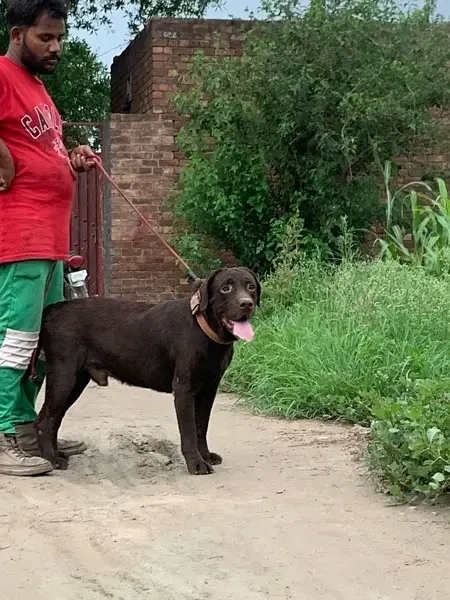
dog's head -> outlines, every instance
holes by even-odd
[[[261,286],[255,273],[249,269],[242,267],[222,268],[212,273],[207,279],[203,281],[198,290],[193,305],[193,312],[198,311],[206,314],[209,323],[227,337],[233,339],[243,339],[249,341],[253,338],[253,330],[249,322],[260,302]]]

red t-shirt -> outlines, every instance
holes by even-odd
[[[61,117],[42,83],[26,70],[3,55],[0,59],[0,138],[8,147],[14,161],[16,175],[9,190],[0,192],[0,263],[5,263],[33,259],[66,260],[69,252],[71,211],[74,196],[76,176],[71,167],[68,155],[63,143]]]

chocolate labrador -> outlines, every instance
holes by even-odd
[[[207,436],[210,415],[219,384],[232,359],[234,342],[238,339],[252,340],[253,331],[249,321],[260,301],[261,288],[255,273],[245,268],[220,268],[203,282],[191,299],[178,299],[151,306],[145,303],[98,297],[61,302],[48,307],[44,313],[39,345],[45,353],[47,371],[45,400],[36,422],[41,455],[60,468],[67,468],[67,462],[56,453],[57,433],[66,412],[80,396],[91,379],[100,385],[107,385],[109,376],[126,384],[174,394],[176,413],[181,440],[181,448],[190,474],[208,474],[213,472],[213,465],[221,464],[222,458],[208,449]]]

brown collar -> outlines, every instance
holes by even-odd
[[[192,297],[190,303],[191,311],[193,315],[196,319],[199,326],[208,338],[219,344],[224,345],[229,345],[233,343],[233,341],[226,341],[222,340],[219,336],[211,327],[208,323],[203,313],[199,313],[200,300],[201,300],[199,290]]]
[[[232,344],[234,341],[225,341],[221,339],[215,331],[211,328],[203,314],[196,314],[195,317],[198,324],[202,330],[210,339],[219,344],[226,345]]]

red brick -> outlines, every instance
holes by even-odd
[[[173,91],[176,89],[176,86],[172,84],[169,84],[165,82],[161,82],[161,80],[165,78],[155,77],[153,81],[154,81],[154,83],[152,87],[153,88],[153,92],[152,94],[154,98],[154,92],[160,91],[164,92]]]

